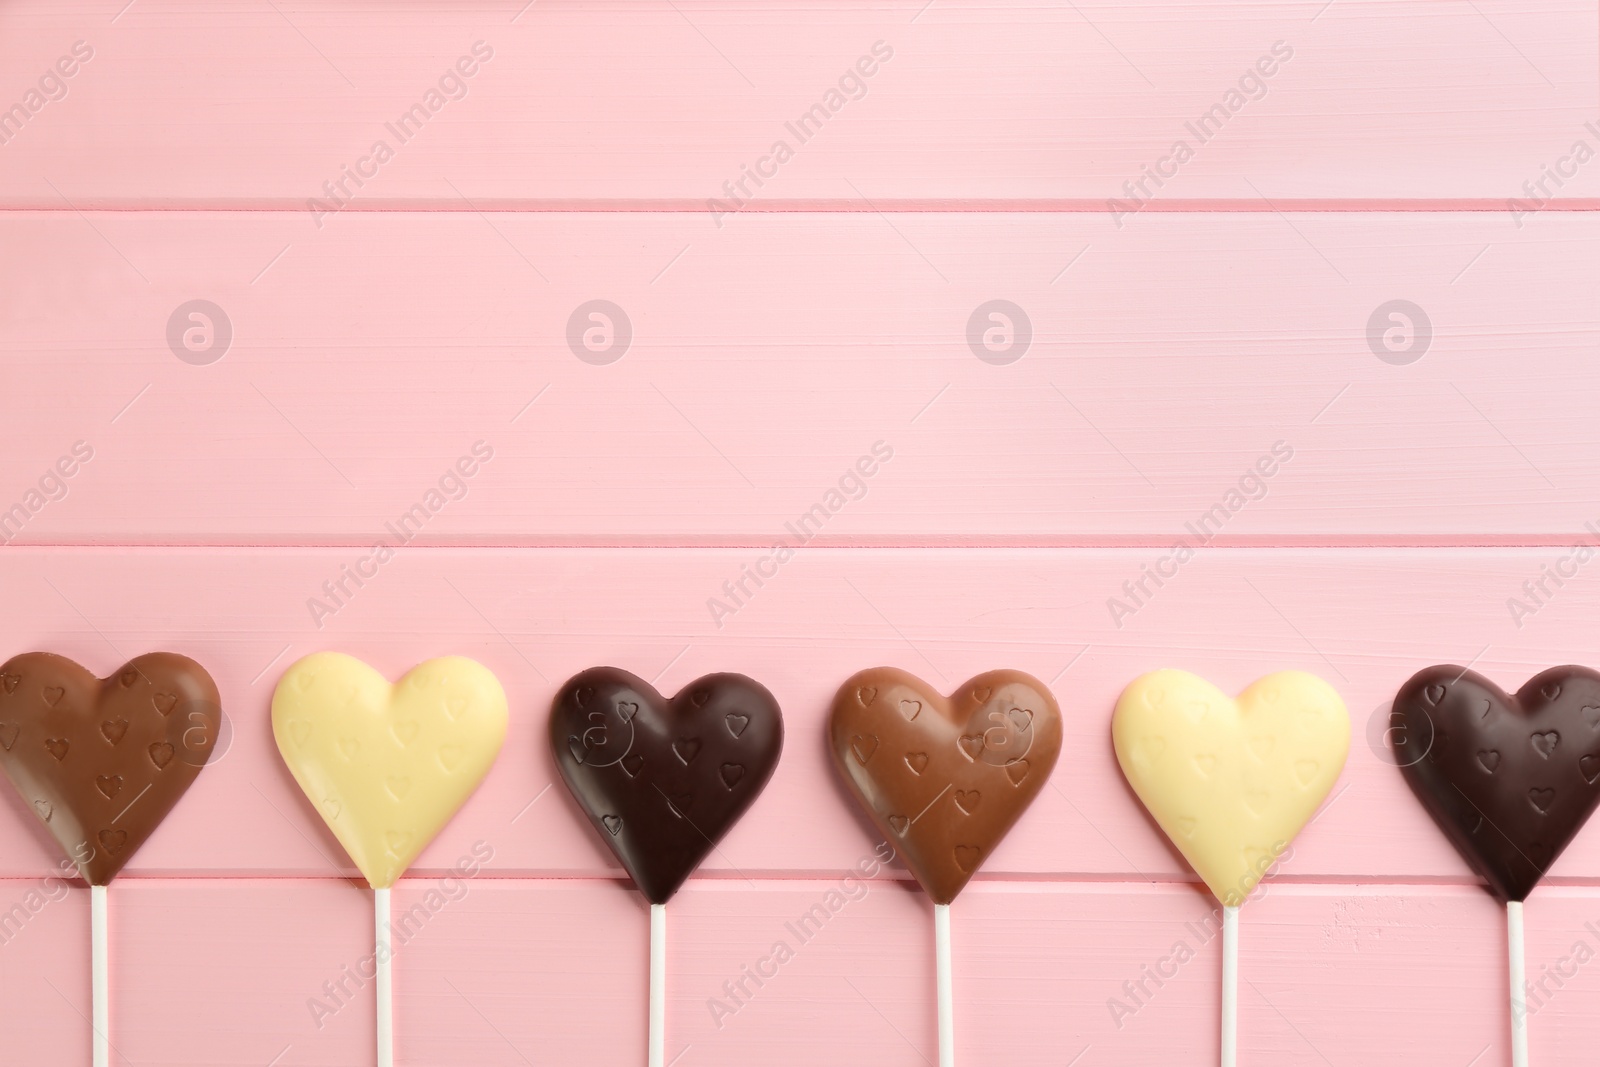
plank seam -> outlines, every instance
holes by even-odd
[[[1434,551],[1565,550],[1591,541],[1583,533],[1558,536],[1542,535],[1495,537],[1379,536],[1304,536],[1215,538],[1204,545],[1209,550],[1238,552],[1328,550]],[[933,550],[1142,551],[1171,549],[1174,535],[1115,538],[1043,538],[1030,536],[977,538],[819,537],[805,544],[808,551],[875,551]],[[518,541],[451,539],[405,545],[407,552],[494,551],[742,551],[771,549],[771,538],[596,538],[533,539]],[[107,541],[77,540],[0,542],[0,552],[96,552],[129,550],[203,552],[246,551],[271,552],[306,551],[339,551],[370,548],[371,539],[339,538],[313,541]]]
[[[1466,198],[1444,199],[1377,198],[1281,199],[1269,203],[1260,199],[1218,198],[1151,201],[1139,208],[1140,213],[1176,214],[1389,213],[1505,213],[1512,198]],[[1105,199],[874,199],[871,204],[846,199],[801,199],[752,202],[741,208],[740,214],[972,214],[1039,213],[1116,215]],[[476,199],[470,204],[430,199],[350,202],[340,213],[470,214],[495,213],[648,214],[709,214],[704,201],[679,198],[632,200],[549,199],[535,200]],[[50,202],[0,204],[0,213],[25,212],[72,214],[83,210],[104,213],[231,213],[306,214],[302,202],[202,200],[173,202],[100,200],[92,197],[65,204]],[[1585,213],[1600,211],[1600,197],[1550,200],[1539,207],[1540,212]]]

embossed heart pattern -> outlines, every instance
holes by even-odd
[[[449,656],[420,663],[393,685],[362,661],[340,653],[320,652],[292,664],[277,686],[272,701],[272,727],[281,755],[304,793],[374,889],[390,887],[479,785],[498,755],[507,730],[508,708],[505,693],[493,673],[473,660]]]
[[[1480,675],[1458,666],[1433,666],[1418,673],[1401,687],[1392,706],[1390,733],[1400,767],[1411,789],[1468,863],[1503,901],[1523,901],[1600,803],[1600,673],[1576,665],[1553,668],[1534,676],[1513,696]]]
[[[1348,752],[1350,724],[1342,699],[1325,681],[1304,672],[1288,671],[1262,677],[1233,699],[1197,675],[1162,669],[1139,677],[1125,689],[1112,716],[1113,745],[1124,775],[1154,819],[1223,905],[1238,907],[1314,813],[1341,772]]]
[[[954,899],[1048,781],[1061,749],[1062,727],[1058,706],[1045,686],[1021,671],[994,671],[972,678],[948,698],[911,674],[891,667],[859,672],[844,683],[834,700],[829,726],[830,751],[837,769],[880,833],[898,851],[935,904],[948,904]]]
[[[0,765],[30,808],[91,885],[106,886],[153,833],[194,780],[210,756],[220,731],[221,707],[217,688],[208,673],[191,659],[168,653],[152,653],[135,658],[102,681],[72,660],[50,653],[27,653],[0,664]]]
[[[783,722],[777,702],[763,686],[739,674],[716,674],[697,679],[668,701],[644,680],[616,668],[598,667],[579,673],[560,688],[553,703],[549,729],[550,746],[564,781],[598,833],[652,904],[665,904],[757,798],[776,769],[783,742]]]
[[[1263,678],[1233,699],[1183,671],[1161,671],[1140,677],[1122,694],[1112,721],[1118,763],[1157,823],[1223,902],[1242,900],[1327,795],[1348,752],[1348,719],[1337,693],[1316,677],[1291,671]],[[391,885],[483,779],[503,742],[507,715],[505,693],[486,667],[454,657],[421,664],[393,686],[357,659],[321,652],[291,666],[273,696],[273,727],[281,752],[309,799],[374,886]],[[91,884],[107,885],[158,827],[210,757],[222,726],[218,688],[200,665],[171,652],[144,654],[103,680],[60,655],[28,652],[0,665],[0,765],[29,808]],[[1061,743],[1059,716],[1049,690],[1024,674],[1002,671],[976,677],[947,699],[909,674],[885,668],[859,673],[838,691],[828,738],[834,761],[870,817],[938,903],[954,899],[1048,779]],[[1600,803],[1600,673],[1574,665],[1545,670],[1512,696],[1466,668],[1436,665],[1416,674],[1395,697],[1389,734],[1403,776],[1464,858],[1505,901],[1524,900]],[[601,668],[569,681],[557,698],[549,735],[560,767],[600,835],[652,900],[668,898],[751,803],[774,771],[782,743],[782,720],[770,692],[740,675],[709,676],[668,701],[627,672]]]

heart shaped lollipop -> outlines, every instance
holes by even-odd
[[[1060,752],[1062,736],[1059,708],[1046,687],[1025,673],[1004,670],[988,672],[968,681],[949,699],[906,671],[876,667],[848,678],[835,697],[829,727],[829,746],[836,768],[886,840],[900,853],[933,903],[939,1059],[942,1067],[954,1063],[954,991],[949,906],[1047,782]]]
[[[211,676],[193,660],[165,652],[140,656],[103,681],[68,658],[48,653],[27,653],[0,665],[0,766],[90,884],[105,887],[152,834],[190,786],[209,757],[220,730],[220,697]]]
[[[783,743],[782,715],[774,698],[763,686],[739,674],[715,674],[696,680],[669,701],[644,680],[619,669],[598,666],[574,676],[556,693],[550,721],[550,744],[562,777],[597,831],[652,904],[665,904],[757,798],[777,766]]]
[[[373,963],[377,1001],[377,1038],[379,1067],[390,1067],[393,1057],[390,925],[390,887],[460,808],[489,771],[503,743],[509,715],[504,691],[491,671],[468,658],[446,657],[420,663],[393,685],[362,661],[340,653],[320,652],[296,661],[278,682],[272,701],[272,728],[280,753],[298,784],[374,890],[375,932]]]
[[[107,886],[152,834],[190,786],[214,750],[221,724],[220,697],[211,676],[193,660],[172,653],[151,653],[135,658],[104,681],[67,658],[48,653],[27,653],[0,664],[0,767],[90,884],[93,1057],[97,1065],[111,1062]]]
[[[1203,679],[1183,671],[1162,670],[1139,676],[1120,696],[1112,719],[1113,742],[1120,767],[1142,803],[1223,905],[1222,1063],[1235,1063],[1238,941],[1238,909],[1268,869],[1317,810],[1341,772],[1348,753],[1350,726],[1344,703],[1330,685],[1315,676],[1297,671],[1278,672],[1255,681],[1234,700]]]
[[[1523,902],[1600,803],[1600,673],[1580,666],[1561,666],[1539,673],[1511,696],[1479,674],[1455,665],[1424,668],[1401,687],[1392,706],[1390,733],[1401,772],[1420,801],[1468,863],[1506,905],[1513,1067],[1527,1065],[1527,996],[1540,996],[1525,980]]]
[[[1523,901],[1600,803],[1600,673],[1580,666],[1556,667],[1536,675],[1512,696],[1479,674],[1457,666],[1441,665],[1424,669],[1401,686],[1393,705],[1390,731],[1401,770],[1410,787],[1461,854],[1502,901]]]
[[[549,742],[562,778],[601,838],[622,863],[650,905],[650,945],[648,1065],[665,1066],[666,903],[757,798],[776,768],[783,744],[783,723],[777,702],[766,688],[741,674],[713,674],[694,681],[669,701],[639,677],[613,667],[596,667],[574,676],[556,693],[549,721]]]
[[[864,809],[906,863],[936,905],[950,904],[1048,781],[1061,749],[1062,729],[1057,703],[1043,684],[1018,671],[993,671],[972,678],[948,699],[915,676],[894,668],[876,668],[853,675],[835,696],[830,723],[830,748],[835,764]]]
[[[430,660],[415,667],[394,685],[362,661],[340,653],[322,652],[300,659],[282,677],[272,699],[272,723],[278,747],[293,776],[373,888],[389,888],[479,785],[503,745],[508,717],[506,697],[493,673],[471,660],[455,656]]]
[[[1349,723],[1343,702],[1329,685],[1313,675],[1291,671],[1265,676],[1232,699],[1205,680],[1183,671],[1165,670],[1143,675],[1124,690],[1113,717],[1113,740],[1120,767],[1146,808],[1219,900],[1228,907],[1243,903],[1262,875],[1315,812],[1340,774],[1348,753]]]

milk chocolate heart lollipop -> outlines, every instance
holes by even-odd
[[[0,664],[0,767],[90,884],[93,1062],[99,1067],[110,1062],[107,886],[154,832],[194,780],[210,756],[220,731],[221,711],[217,687],[204,669],[188,658],[167,652],[138,656],[104,681],[70,660],[50,653],[27,653]]]
[[[211,676],[193,660],[169,652],[140,655],[103,681],[68,658],[48,653],[27,653],[0,665],[0,767],[91,885],[107,886],[162,822],[205,765],[220,730],[220,697]]]
[[[976,676],[947,698],[915,676],[894,668],[876,668],[853,675],[835,696],[830,723],[830,748],[835,764],[860,803],[936,904],[950,904],[1048,781],[1061,749],[1062,729],[1057,703],[1043,684],[1021,672],[1000,670]]]
[[[1059,710],[1046,686],[1018,671],[991,671],[969,680],[949,699],[908,672],[886,667],[863,671],[846,680],[833,701],[828,744],[836,767],[877,828],[901,855],[933,902],[939,1059],[940,1067],[954,1067],[953,979],[949,906],[1047,782],[1060,752],[1062,732]]]
[[[1506,905],[1510,972],[1513,1065],[1521,1067],[1527,1063],[1527,1016],[1522,903],[1600,803],[1600,673],[1581,666],[1561,666],[1539,673],[1511,696],[1480,674],[1453,665],[1424,668],[1401,687],[1392,706],[1390,734],[1402,773],[1420,801],[1468,863]]]
[[[697,679],[668,701],[643,679],[613,667],[595,667],[574,676],[555,694],[549,726],[549,742],[561,775],[598,834],[620,860],[650,904],[649,1067],[664,1067],[666,902],[754,802],[776,769],[783,742],[783,723],[777,702],[763,686],[739,674],[716,674]]]

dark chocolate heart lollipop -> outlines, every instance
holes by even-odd
[[[735,674],[713,674],[695,681],[669,701],[642,679],[616,668],[594,667],[573,677],[556,693],[550,724],[550,744],[565,782],[596,828],[651,903],[664,905],[755,800],[776,768],[783,742],[782,715],[771,693],[749,678]]]
[[[1523,901],[1600,803],[1600,673],[1580,666],[1554,667],[1533,677],[1513,697],[1482,676],[1458,666],[1441,665],[1421,670],[1398,691],[1391,715],[1391,734],[1403,774],[1416,795],[1470,865],[1487,880],[1491,889],[1505,901]]]
[[[134,659],[103,681],[68,658],[48,653],[27,653],[0,664],[0,766],[91,885],[106,886],[150,836],[198,775],[218,737],[221,713],[219,692],[209,674],[191,659],[171,653],[151,653]]]

